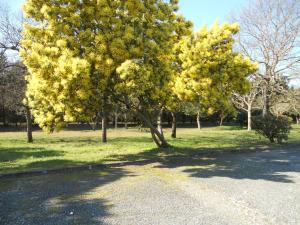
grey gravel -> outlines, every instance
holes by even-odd
[[[163,162],[136,166],[127,166],[102,170],[76,173],[37,176],[24,178],[0,180],[0,224],[15,225],[23,224],[34,225],[94,224],[123,225],[180,225],[184,224],[231,225],[263,225],[267,224],[286,225],[300,225],[300,149],[250,153],[227,153],[214,156],[174,159]]]

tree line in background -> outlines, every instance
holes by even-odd
[[[300,55],[300,25],[299,2],[294,0],[284,1],[279,0],[265,1],[261,0],[253,1],[237,15],[232,15],[232,20],[237,23],[219,25],[215,23],[211,28],[203,27],[197,32],[193,32],[191,23],[177,13],[179,1],[143,1],[139,0],[117,1],[54,1],[27,0],[24,6],[25,20],[19,21],[6,10],[1,8],[0,30],[1,34],[0,48],[2,49],[0,61],[1,115],[3,123],[27,121],[28,140],[32,141],[31,126],[32,112],[35,122],[41,127],[50,132],[59,130],[70,122],[85,122],[93,126],[101,121],[102,129],[102,141],[106,142],[106,130],[109,117],[117,127],[119,119],[127,126],[127,121],[138,121],[150,130],[153,140],[160,147],[167,147],[168,143],[164,136],[162,126],[163,122],[169,121],[172,128],[172,137],[176,138],[176,126],[178,118],[190,117],[195,119],[199,128],[203,119],[218,120],[221,126],[224,119],[246,114],[248,130],[251,130],[251,116],[262,114],[265,119],[271,115],[279,118],[282,115],[288,115],[300,123],[300,89],[289,86],[289,81],[299,73]],[[22,60],[8,60],[7,54],[13,51],[20,55]]]

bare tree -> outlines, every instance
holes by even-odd
[[[7,112],[12,113],[15,115],[20,115],[24,114],[25,111],[24,106],[22,102],[24,98],[25,92],[25,86],[26,86],[24,78],[23,70],[18,66],[19,62],[15,62],[17,63],[12,64],[1,70],[0,75],[0,93],[1,91],[0,100],[0,104],[2,107],[2,113],[3,123],[5,126],[7,121],[6,118],[6,114]]]
[[[285,92],[285,94],[278,97],[278,99],[276,99],[276,103],[273,104],[271,108],[272,113],[278,116],[281,115],[286,114],[296,119],[296,123],[299,124],[300,122],[300,89],[288,88]]]
[[[277,102],[273,105],[272,106],[270,109],[271,112],[278,117],[279,116],[281,116],[290,111],[291,108],[289,103],[285,101],[279,101]]]
[[[0,6],[0,33],[1,37],[0,42],[0,48],[5,50],[3,51],[14,51],[19,52],[21,47],[20,46],[20,41],[22,37],[22,30],[23,18],[20,14],[20,16],[16,15],[13,15],[8,8],[5,8]]]
[[[23,18],[21,15],[20,17],[12,15],[8,8],[6,8],[0,7],[0,49],[1,49],[5,52],[11,53],[13,52],[18,54],[18,56],[21,49],[20,42],[20,41],[22,37],[22,30]],[[26,120],[27,128],[27,139],[28,143],[33,141],[32,134],[32,118],[29,106],[26,104],[25,106],[24,104]],[[23,71],[23,77],[25,81],[26,68],[23,64],[19,63],[17,64],[13,64],[8,66],[16,66],[20,67]]]
[[[257,0],[249,2],[249,5],[242,10],[239,15],[233,15],[233,20],[239,22],[240,26],[240,32],[237,41],[239,50],[240,50],[254,61],[259,62],[259,70],[258,74],[263,78],[264,82],[262,82],[261,88],[263,100],[263,115],[270,113],[270,99],[271,85],[274,84],[278,76],[293,76],[298,69],[299,71],[300,59],[300,0]]]
[[[5,74],[7,63],[7,58],[4,53],[4,51],[1,51],[0,54],[0,94],[1,92],[0,98],[0,102],[2,117],[3,124],[5,127],[6,123],[6,119],[5,100],[6,89],[5,87],[7,82],[6,81],[6,72]]]
[[[234,93],[232,97],[232,101],[235,107],[246,112],[247,114],[247,130],[250,131],[252,127],[251,125],[252,115],[252,111],[254,108],[254,103],[257,97],[261,92],[260,88],[262,80],[258,77],[253,76],[251,80],[250,78],[251,85],[250,89],[248,93],[244,95],[242,95],[238,93]]]

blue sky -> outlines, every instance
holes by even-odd
[[[180,0],[180,13],[184,15],[187,19],[191,20],[194,24],[195,29],[197,29],[201,26],[206,24],[210,26],[217,20],[221,22],[227,21],[228,17],[231,12],[235,12],[239,11],[242,7],[246,5],[248,1],[246,0]]]
[[[239,11],[241,7],[247,4],[247,0],[180,0],[180,13],[184,15],[185,17],[193,22],[196,29],[205,24],[212,25],[218,18],[219,22],[224,22],[227,18],[230,13],[234,11]],[[1,5],[5,4],[9,6],[12,10],[17,11],[21,9],[21,5],[26,1],[24,0],[0,0]]]

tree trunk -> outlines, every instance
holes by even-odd
[[[143,111],[136,111],[136,112],[138,116],[150,129],[153,141],[156,143],[157,147],[161,148],[165,148],[169,147],[169,145],[165,139],[164,135],[160,133],[156,127],[152,124],[150,117],[147,112]]]
[[[175,112],[171,112],[172,118],[172,123],[171,136],[172,138],[176,138],[176,131],[177,127],[176,114]]]
[[[159,112],[157,120],[157,128],[161,135],[162,134],[163,136],[162,122],[162,116],[163,112],[162,108]]]
[[[160,143],[158,139],[155,135],[155,133],[154,129],[150,128],[151,135],[153,140],[158,147],[160,147]]]
[[[106,143],[107,141],[107,118],[106,114],[103,114],[102,119],[102,143]]]
[[[127,113],[125,113],[124,116],[124,123],[125,129],[128,129],[127,117]]]
[[[32,143],[33,142],[32,131],[32,122],[31,113],[29,107],[26,106],[25,111],[26,109],[26,123],[27,137],[27,141],[28,143]]]
[[[119,128],[118,127],[118,113],[116,111],[115,116],[115,129]]]
[[[6,112],[4,104],[3,107],[2,111],[3,115],[3,125],[4,127],[7,126],[6,116]]]
[[[201,129],[200,116],[200,111],[198,111],[197,114],[197,125],[198,129]]]
[[[252,110],[251,105],[248,105],[247,116],[248,114],[247,119],[248,117],[247,126],[247,130],[250,131],[251,131],[252,127],[251,122],[251,114]]]
[[[222,116],[221,115],[219,126],[222,126],[223,124],[224,117]]]
[[[92,130],[95,131],[96,131],[97,122],[93,122],[92,126]]]
[[[93,118],[92,119],[89,123],[88,121],[88,124],[93,131],[96,131],[97,126],[98,122],[98,116],[96,116]]]
[[[107,132],[108,118],[106,110],[106,108],[105,108],[107,104],[107,97],[104,95],[102,99],[102,110],[101,108],[102,114],[102,124],[101,122],[102,130],[102,140],[101,138],[102,143],[106,143],[107,141]]]
[[[296,116],[296,124],[299,125],[300,121],[300,116]]]
[[[267,116],[269,114],[270,110],[270,101],[268,93],[268,84],[265,84],[265,87],[264,85],[262,95],[263,99],[263,111],[262,113],[263,117]]]
[[[170,146],[167,142],[163,134],[161,134],[154,126],[154,129],[152,128],[154,134],[157,138],[159,141],[159,143],[156,143],[159,148],[166,148]]]
[[[95,131],[95,125],[93,121],[90,122],[92,123],[88,122],[87,121],[87,125],[91,128],[91,130]]]
[[[4,92],[3,95],[1,97],[2,110],[3,118],[3,126],[5,127],[7,125],[6,122],[6,114],[5,105]],[[3,91],[5,90],[0,90]]]

